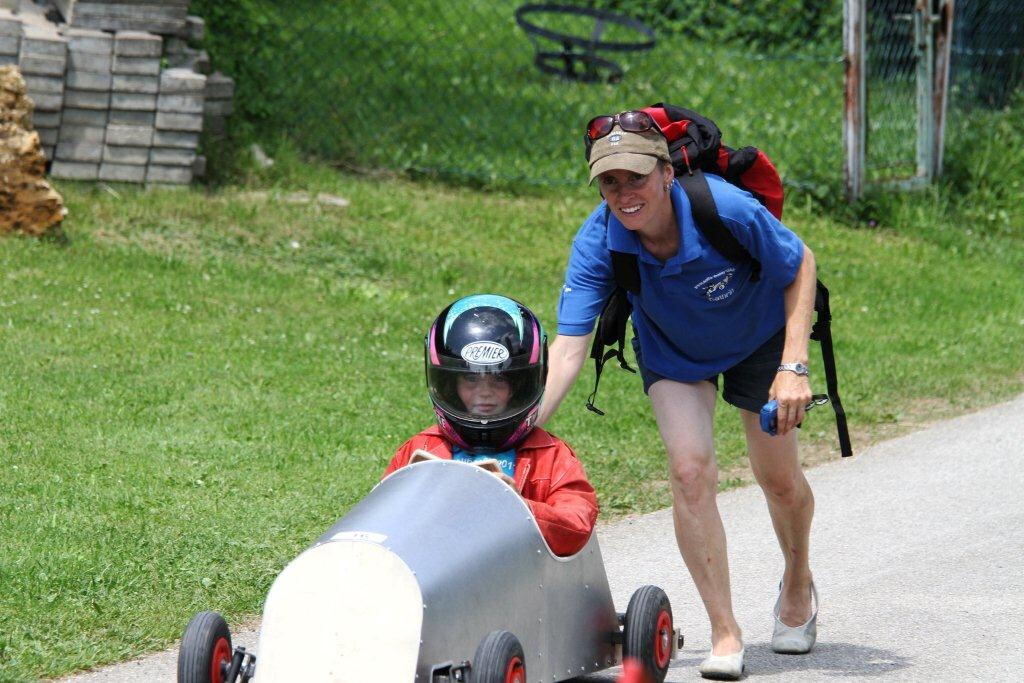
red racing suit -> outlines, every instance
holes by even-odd
[[[574,554],[584,547],[590,536],[598,514],[598,506],[595,491],[586,477],[583,466],[569,446],[543,429],[535,426],[516,450],[515,487],[529,506],[548,545],[554,554],[565,556]],[[452,447],[435,425],[412,437],[400,447],[386,469],[385,476],[406,465],[415,449],[423,449],[443,459],[452,459]]]

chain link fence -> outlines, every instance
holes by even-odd
[[[590,10],[598,6],[645,19],[656,39],[652,48],[618,52],[599,45],[642,43],[648,38],[633,25],[600,20],[583,12],[534,11],[525,18],[550,33],[578,38],[576,43],[528,33],[516,19],[521,0],[405,0],[401,2],[300,2],[276,4],[280,50],[260,64],[260,82],[242,91],[259,98],[266,124],[283,131],[302,151],[331,162],[356,167],[413,170],[471,181],[560,186],[585,183],[582,128],[591,116],[664,101],[699,111],[717,122],[730,146],[757,145],[775,160],[786,182],[822,195],[841,189],[843,180],[842,121],[844,102],[844,64],[841,40],[843,0],[781,0],[766,11],[793,10],[802,14],[781,21],[797,22],[813,6],[816,17],[826,18],[814,40],[796,40],[779,49],[777,37],[757,41],[758,23],[743,15],[750,3],[725,2],[744,23],[741,32],[724,25],[717,34],[688,30],[687,17],[711,7],[707,0],[650,0],[643,2],[578,2],[572,7]],[[873,0],[869,8],[869,75],[879,82],[869,103],[870,140],[875,154],[889,162],[914,161],[914,59],[906,26],[890,18],[915,0]],[[958,0],[952,102],[1004,102],[1021,72],[1020,30],[1011,36],[991,28],[1014,14],[1019,29],[1020,3],[1010,0]],[[575,78],[550,72],[561,69],[575,71]],[[585,42],[599,39],[597,50]],[[565,50],[577,56],[558,57]]]
[[[1000,108],[1010,104],[1014,94],[1024,82],[1024,3],[1019,0],[958,0],[953,30],[952,53],[952,98],[957,110],[969,111],[975,107]]]
[[[915,174],[918,106],[916,99],[917,60],[912,15],[919,0],[870,0],[867,4],[867,66],[868,88],[867,111],[868,140],[866,165],[869,179],[878,180]],[[1011,103],[1013,95],[1024,80],[1024,3],[1019,0],[956,0],[952,33],[947,118],[951,128],[962,126],[977,109],[998,109]]]
[[[598,79],[591,83],[544,72],[535,63],[537,51],[562,51],[560,42],[529,35],[515,21],[519,0],[453,0],[444,3],[410,0],[400,3],[283,3],[279,8],[284,55],[263,65],[259,99],[274,103],[271,123],[305,151],[327,160],[360,167],[411,169],[470,180],[568,186],[585,182],[582,135],[585,122],[595,115],[664,101],[694,109],[716,120],[731,146],[757,145],[769,152],[787,181],[827,187],[841,182],[840,144],[843,85],[843,67],[838,32],[833,45],[817,52],[752,54],[735,46],[719,45],[684,35],[658,35],[653,49],[629,52],[597,50],[595,55],[615,63],[622,71],[619,82],[605,82],[606,69],[597,66]],[[531,22],[570,36],[593,36],[596,27],[594,17],[541,11],[528,18]],[[604,42],[638,42],[645,37],[630,27],[607,22],[600,39]],[[840,13],[841,0],[830,1]]]

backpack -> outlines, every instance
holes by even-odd
[[[751,281],[760,279],[760,264],[722,223],[704,173],[710,172],[749,192],[781,221],[784,196],[781,178],[768,156],[756,147],[746,147],[736,150],[721,144],[721,131],[714,122],[692,111],[664,103],[658,103],[642,109],[650,114],[666,137],[674,171],[689,200],[696,225],[713,248],[734,263],[751,263]],[[616,357],[621,368],[636,373],[623,356],[626,328],[632,309],[626,293],[638,294],[640,290],[639,266],[636,255],[610,250],[616,287],[605,303],[599,318],[590,356],[595,361],[595,386],[587,401],[587,409],[599,415],[605,414],[594,405],[604,363]],[[816,284],[815,311],[817,315],[809,338],[820,343],[829,399],[835,412],[840,448],[843,458],[852,455],[845,413],[838,394],[835,362],[830,327],[829,291],[819,279]],[[592,141],[585,135],[586,155],[589,160]]]

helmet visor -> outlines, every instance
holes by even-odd
[[[439,366],[428,366],[427,373],[428,387],[433,402],[448,416],[464,420],[469,420],[483,424],[516,416],[536,403],[543,390],[540,364],[534,364],[522,368],[503,370],[476,370]]]

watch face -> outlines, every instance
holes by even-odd
[[[807,365],[799,362],[792,363],[785,363],[779,366],[778,371],[791,371],[799,375],[808,375],[809,371]]]

